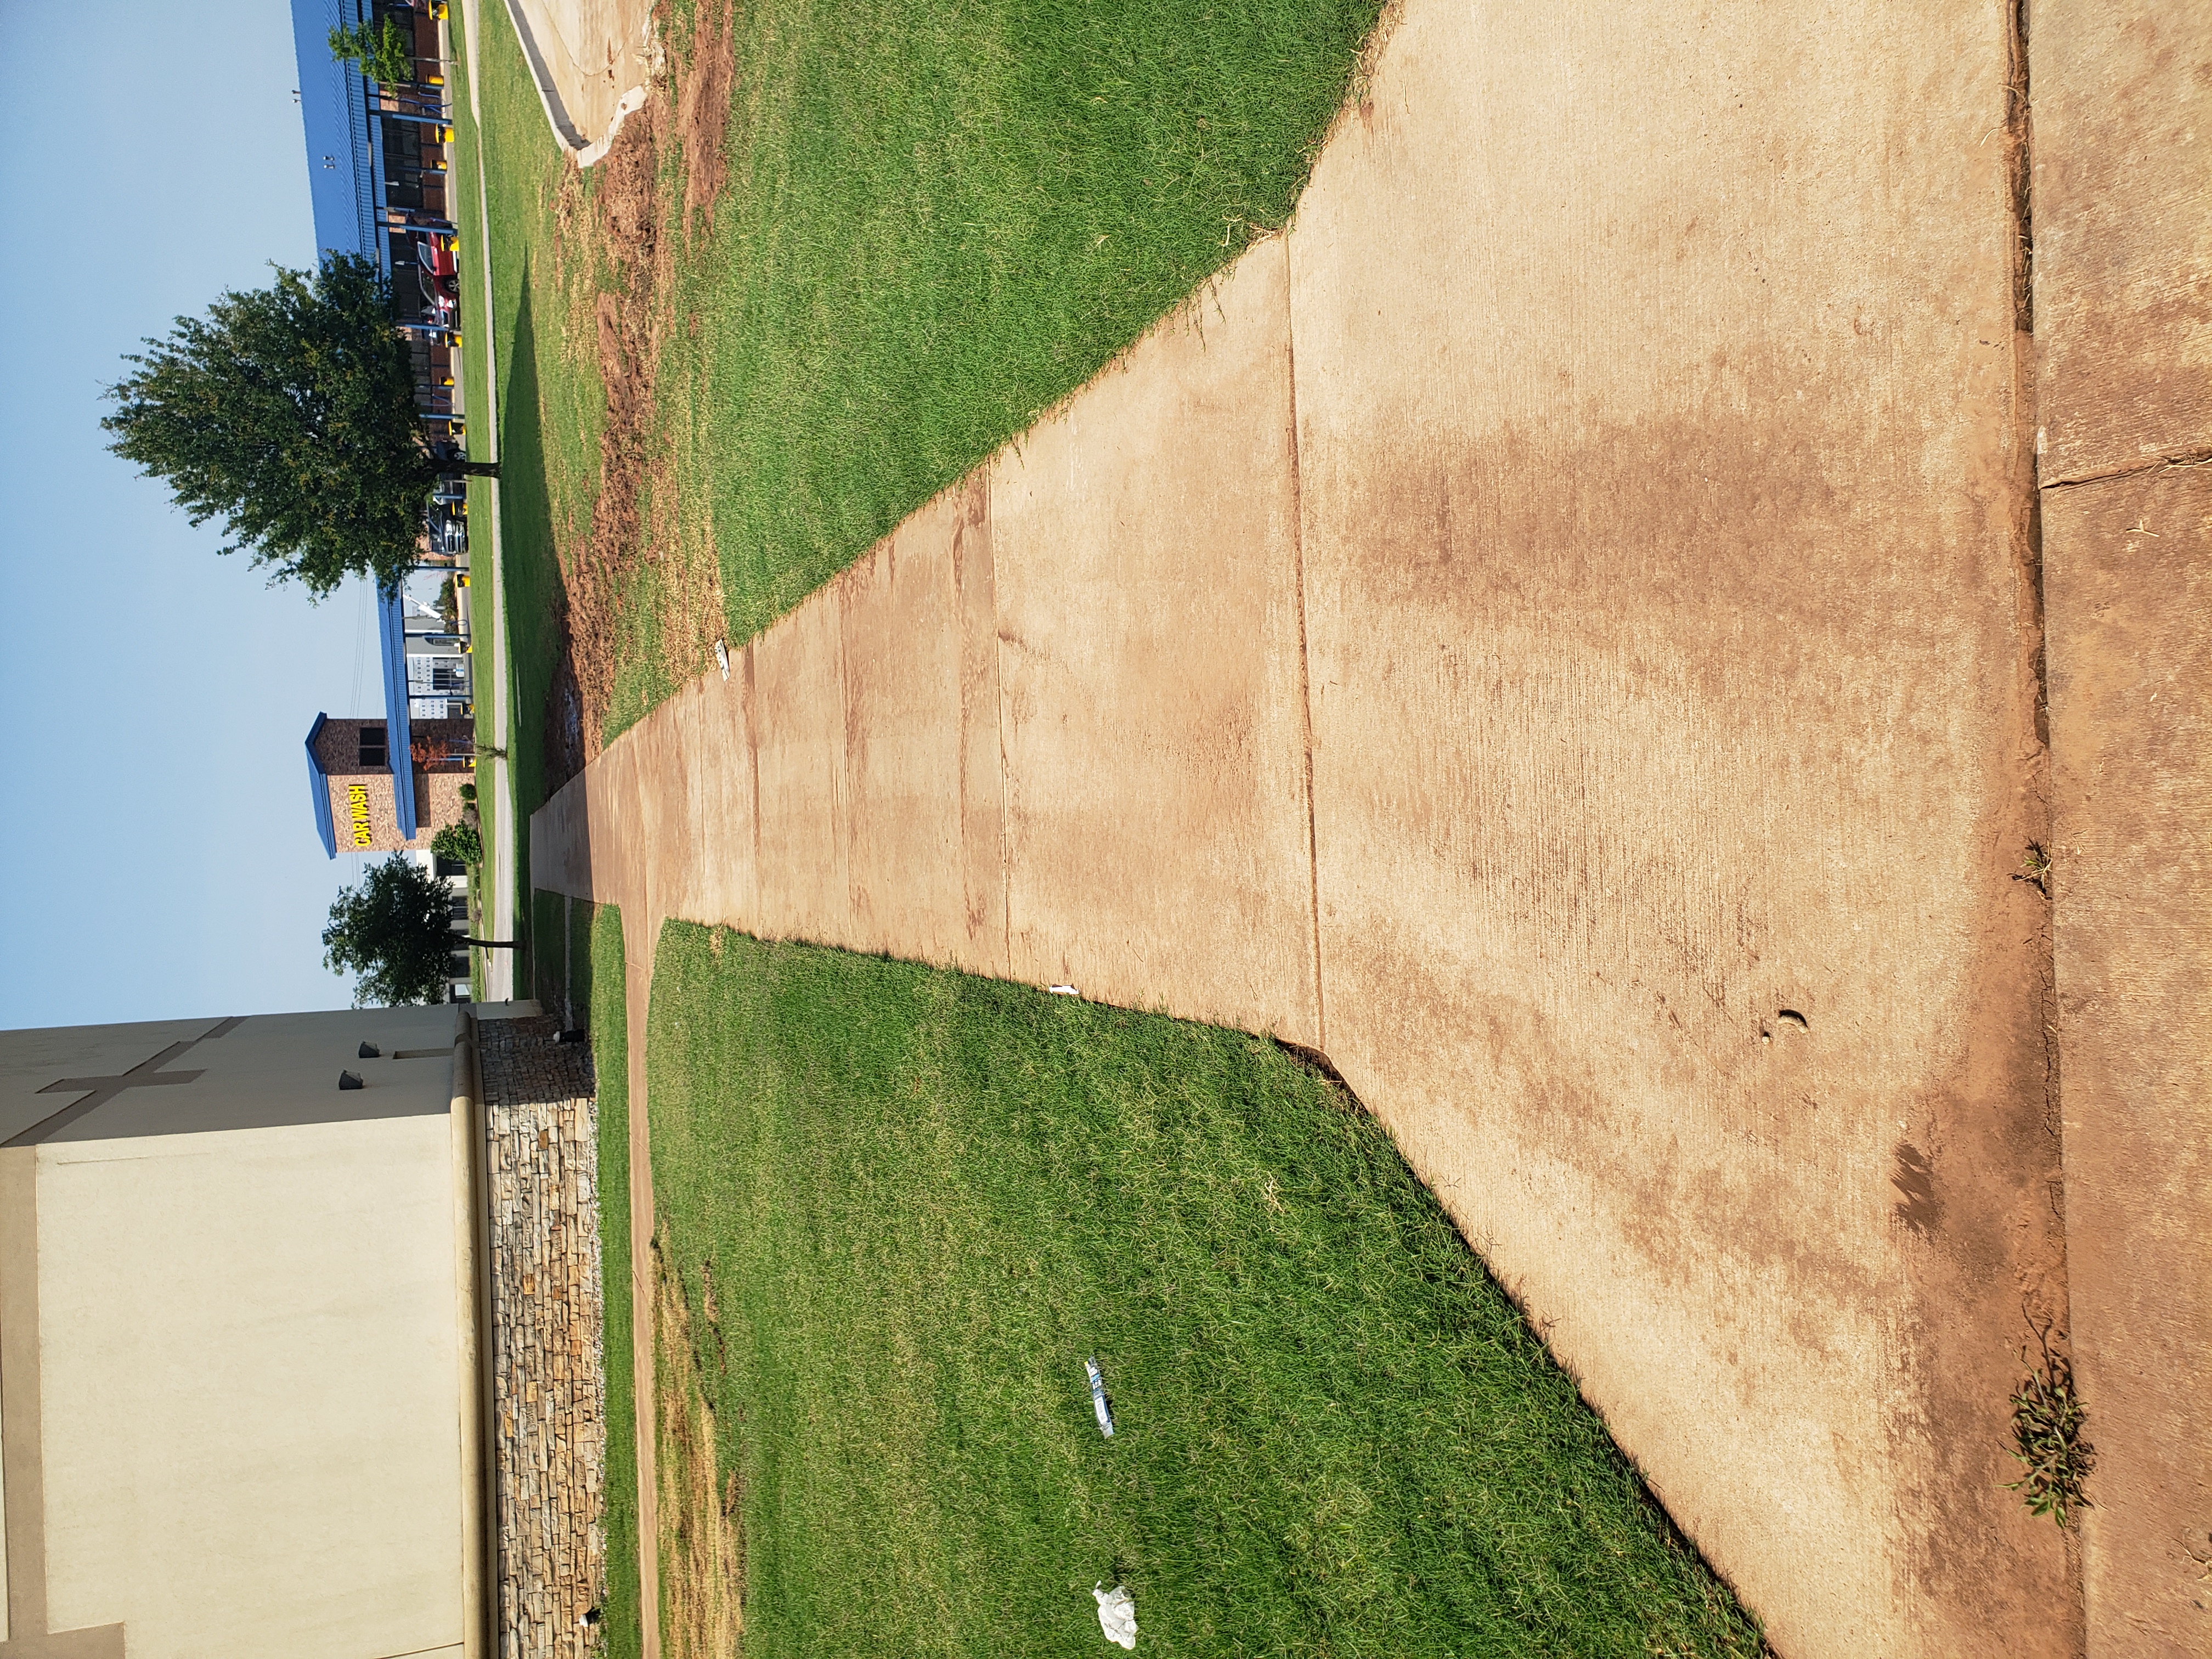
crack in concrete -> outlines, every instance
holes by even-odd
[[[2041,482],[2039,488],[2045,491],[2064,490],[2153,473],[2190,469],[2212,463],[2212,447],[2202,447],[2081,477]]]

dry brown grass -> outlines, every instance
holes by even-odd
[[[665,233],[679,219],[688,237],[696,215],[711,213],[723,179],[722,142],[732,75],[727,6],[702,8],[696,39],[673,59],[679,67],[624,125],[587,191],[572,171],[554,192],[554,270],[565,302],[563,354],[573,361],[591,351],[605,394],[597,483],[587,532],[567,534],[559,550],[562,652],[548,697],[548,787],[556,787],[600,751],[618,675],[640,635],[656,641],[659,674],[676,684],[696,672],[722,630],[722,586],[710,528],[685,525],[665,452],[657,397],[662,343],[672,326],[678,239]],[[653,607],[650,618],[630,614],[639,604]]]
[[[731,1659],[739,1650],[743,1632],[744,1552],[739,1504],[743,1494],[737,1470],[723,1474],[717,1466],[714,1414],[702,1390],[701,1340],[719,1348],[721,1334],[708,1264],[702,1263],[703,1328],[696,1328],[663,1249],[661,1238],[654,1240],[656,1401],[658,1416],[659,1543],[666,1614],[662,1639],[666,1659]]]

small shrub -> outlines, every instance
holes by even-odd
[[[437,831],[432,841],[432,852],[437,856],[474,866],[483,863],[483,849],[481,837],[477,830],[465,823],[453,823]]]
[[[465,782],[459,786],[459,793],[460,799],[465,801],[472,802],[477,799],[477,786],[472,782]]]
[[[2048,1329],[2039,1333],[2042,1353],[2041,1368],[2032,1368],[2012,1397],[2014,1445],[2010,1455],[2026,1467],[2027,1474],[2004,1489],[2020,1492],[2033,1514],[2050,1516],[2063,1529],[2074,1507],[2090,1507],[2082,1486],[2094,1467],[2094,1448],[2080,1436],[2085,1415],[2075,1391],[2069,1358],[2051,1351]]]

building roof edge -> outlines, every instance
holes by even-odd
[[[403,599],[397,586],[390,592],[379,594],[379,625],[384,674],[388,762],[393,775],[395,810],[400,839],[411,842],[417,831]]]
[[[328,720],[326,714],[319,712],[306,739],[305,749],[310,779],[316,828],[328,858],[335,860],[337,853],[333,817],[329,795],[327,775],[324,771],[316,753],[316,742]]]

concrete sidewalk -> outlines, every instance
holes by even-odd
[[[2083,1538],[2085,1590],[2094,1652],[2145,1656],[2212,1653],[2212,11],[2038,0],[2034,20],[2039,432],[2054,782],[2056,963],[2074,1352],[2100,1462]]]
[[[661,66],[653,33],[652,0],[507,0],[507,8],[556,141],[582,168],[603,160],[625,118],[643,106],[652,80]]]
[[[2094,1207],[2070,1139],[2062,1209],[2052,908],[2022,864],[2052,836],[2051,758],[2044,737],[2034,398],[2008,14],[1899,5],[1718,20],[1648,3],[1583,17],[1412,3],[1318,166],[1290,236],[1265,242],[1106,374],[767,634],[627,732],[532,820],[532,870],[541,885],[624,907],[634,1103],[646,1100],[644,1012],[659,921],[672,916],[921,959],[1276,1034],[1328,1054],[1528,1311],[1674,1516],[1792,1655],[2020,1655],[2192,1650],[2169,1531],[2203,1484],[2203,1455],[2155,1438],[2202,1421],[2202,1196],[2169,1181],[2172,1220],[2130,1233],[2138,1274],[2180,1286],[2151,1417],[2130,1404],[2130,1327],[2068,1292],[2066,1219]],[[2082,1370],[2101,1455],[2164,1485],[2159,1508],[2094,1486],[2087,1581],[2064,1537],[2008,1493],[2008,1397],[2033,1321],[2073,1318],[2112,1344]],[[2203,746],[2156,762],[2203,841]],[[2201,1009],[2202,973],[2165,988],[2166,1016]],[[638,1142],[638,1239],[650,1237],[649,1148]],[[2106,1148],[2144,1133],[2106,1109]]]

